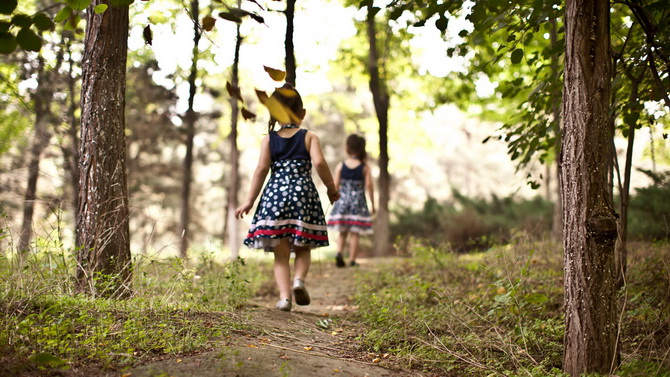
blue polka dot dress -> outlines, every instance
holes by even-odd
[[[301,129],[290,138],[283,138],[275,132],[270,132],[270,150],[272,162],[270,179],[265,187],[253,218],[252,223],[244,244],[250,247],[270,251],[284,238],[289,238],[291,246],[315,248],[329,245],[326,222],[320,199],[312,178],[312,165],[310,156],[305,146],[305,137],[307,130]]]
[[[344,232],[352,232],[362,234],[369,234],[373,232],[372,225],[372,218],[368,209],[365,194],[365,181],[363,171],[365,165],[361,163],[357,168],[350,169],[343,163],[341,169],[340,192],[341,196],[339,200],[335,202],[328,220],[328,227],[335,231]]]

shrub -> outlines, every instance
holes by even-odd
[[[454,190],[452,200],[441,203],[429,197],[420,210],[401,208],[394,212],[395,220],[391,227],[392,237],[399,240],[408,236],[424,239],[433,247],[448,243],[454,251],[484,250],[497,242],[507,242],[517,230],[537,238],[549,231],[551,224],[553,204],[539,197],[532,199],[517,199],[512,196],[501,198],[494,195],[490,200],[469,198]],[[398,245],[402,252],[407,252],[407,245]]]
[[[631,199],[629,206],[629,237],[633,239],[656,240],[670,238],[670,199],[670,172],[654,173],[650,171],[640,170],[653,179],[653,184],[647,187],[636,189],[635,195]]]

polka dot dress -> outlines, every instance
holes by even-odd
[[[370,234],[373,232],[372,225],[372,219],[368,208],[365,195],[365,182],[363,174],[363,163],[354,169],[350,169],[343,163],[341,171],[341,175],[340,190],[341,198],[335,202],[328,220],[328,227],[333,230],[340,232],[352,232],[362,234]]]
[[[301,130],[290,138],[282,138],[275,132],[270,132],[270,148],[273,159],[271,176],[264,190],[257,208],[248,234],[244,241],[247,246],[270,251],[284,238],[289,238],[291,245],[311,248],[328,246],[328,234],[321,202],[311,176],[312,164],[304,145],[305,130]]]

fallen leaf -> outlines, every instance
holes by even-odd
[[[210,31],[214,28],[216,21],[217,20],[210,16],[205,16],[202,20],[202,26],[204,30],[209,31]]]
[[[120,376],[122,377],[128,377],[132,376],[132,373],[125,373]]]
[[[276,69],[270,67],[264,66],[264,69],[268,74],[274,81],[283,81],[286,76],[286,72]]]
[[[304,347],[304,350],[307,351],[311,351],[312,349],[312,347],[311,346],[308,346]]]
[[[285,354],[283,355],[281,355],[278,357],[284,360],[289,360],[291,359],[289,355]]]
[[[342,328],[338,328],[333,331],[339,332],[343,332],[344,330]]]
[[[180,359],[177,359],[176,362],[178,363],[180,363],[184,360]]]
[[[333,331],[332,333],[331,331],[331,335],[335,336],[339,333],[337,331]]]
[[[339,373],[340,372],[339,369],[335,368],[333,370],[334,373]]]
[[[386,353],[382,355],[382,358],[385,359],[389,357],[389,355],[390,354]]]
[[[258,348],[258,346],[251,344],[247,344],[246,346],[250,348]]]
[[[374,363],[379,363],[381,359],[377,358],[376,358],[371,361]]]

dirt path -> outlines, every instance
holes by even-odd
[[[222,341],[217,350],[195,356],[156,362],[133,369],[125,374],[132,377],[167,376],[182,377],[237,376],[241,377],[290,376],[374,376],[420,376],[420,373],[400,370],[391,357],[362,352],[355,338],[364,330],[351,316],[356,308],[351,305],[351,298],[354,292],[354,276],[356,269],[367,270],[375,268],[372,264],[362,260],[360,267],[339,269],[329,262],[314,262],[306,282],[313,302],[308,306],[293,306],[293,312],[284,312],[274,309],[275,297],[259,297],[252,300],[250,308],[244,309],[243,315],[248,322],[250,330],[239,332]]]

